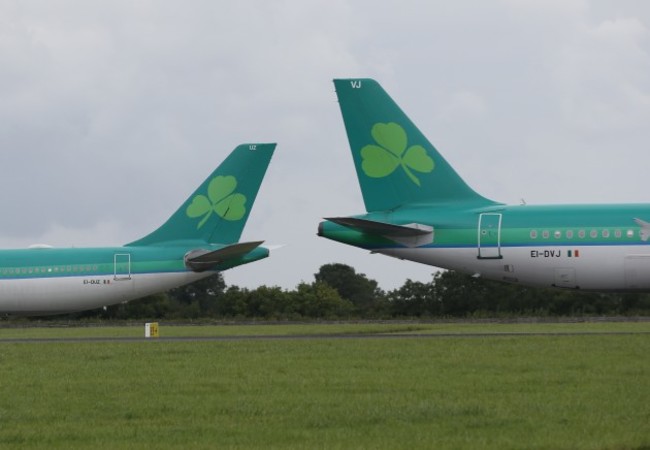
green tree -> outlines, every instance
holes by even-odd
[[[217,273],[208,277],[180,287],[172,289],[168,293],[171,300],[180,303],[180,310],[185,310],[193,316],[198,315],[198,317],[213,317],[218,315],[220,298],[222,297],[226,286],[221,273]]]
[[[297,307],[297,312],[304,317],[329,319],[336,318],[349,317],[354,310],[353,304],[349,301],[342,298],[334,288],[323,282],[317,281],[311,284],[303,283],[299,284],[296,290],[291,293],[294,297],[294,302]]]
[[[294,315],[295,311],[295,307],[289,294],[279,287],[269,287],[262,285],[255,289],[247,292],[246,299],[246,304],[249,317],[254,317],[280,319],[288,318]]]
[[[440,315],[442,310],[440,302],[436,295],[435,286],[433,282],[425,283],[414,281],[407,279],[403,286],[393,291],[388,294],[388,298],[391,308],[391,312],[393,316],[417,317],[424,316],[433,316]]]
[[[384,305],[384,294],[378,286],[376,281],[367,278],[365,274],[358,273],[350,266],[339,263],[332,263],[321,266],[318,272],[314,275],[316,282],[323,282],[335,289],[342,298],[347,300],[355,306],[355,313],[363,315],[368,315],[382,310]]]
[[[139,299],[128,302],[112,305],[90,311],[85,311],[69,315],[68,318],[76,319],[93,317],[97,318],[122,320],[137,319],[165,319],[173,308],[172,304],[166,293],[158,293]]]
[[[237,286],[230,286],[225,291],[217,303],[216,308],[217,316],[233,318],[238,317],[242,318],[247,317],[249,312],[248,304],[249,290],[245,288],[241,288]]]

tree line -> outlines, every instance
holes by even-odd
[[[399,288],[386,292],[378,287],[378,283],[346,264],[334,263],[321,266],[311,283],[301,282],[293,291],[276,287],[262,286],[252,289],[226,285],[222,276],[218,274],[185,286],[130,302],[68,315],[62,318],[115,319],[121,320],[140,319],[171,320],[204,319],[267,320],[341,319],[451,318],[537,316],[650,315],[650,294],[614,294],[592,293],[570,290],[532,288],[486,280],[451,271],[441,271],[434,274],[430,283],[408,280]]]

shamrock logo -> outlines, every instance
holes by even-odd
[[[222,218],[231,221],[239,220],[245,215],[246,211],[245,205],[246,201],[246,197],[240,193],[234,193],[237,186],[237,179],[233,176],[217,176],[209,182],[207,196],[199,194],[193,198],[191,203],[187,208],[186,213],[189,218],[197,218],[203,216],[202,220],[197,224],[197,229],[201,228],[207,221],[213,212]]]
[[[362,163],[362,169],[367,176],[375,178],[383,178],[394,172],[398,166],[402,167],[406,174],[416,185],[420,186],[420,181],[413,172],[429,173],[433,170],[435,165],[433,160],[422,146],[418,145],[408,146],[408,141],[406,133],[402,127],[396,123],[377,123],[372,127],[371,134],[378,145],[367,145],[361,149]]]

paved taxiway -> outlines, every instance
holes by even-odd
[[[538,336],[536,337],[571,336],[620,335],[650,335],[650,331],[637,331],[635,332],[554,332],[550,333],[536,332],[472,333],[424,333],[402,334],[315,334],[293,335],[234,335],[190,337],[161,337],[157,338],[131,337],[86,337],[64,338],[0,338],[0,344],[7,343],[51,343],[122,342],[128,343],[135,342],[190,342],[223,341],[287,340],[343,339],[402,339],[445,338],[484,338],[517,337]]]

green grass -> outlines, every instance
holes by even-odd
[[[534,332],[556,331],[585,333],[571,336],[524,336],[442,337],[423,339],[337,339],[174,342],[176,341],[18,343],[0,342],[0,448],[368,448],[609,449],[650,449],[650,334],[609,335],[589,334],[600,331],[648,331],[648,324],[597,324],[536,324]],[[326,325],[242,327],[161,327],[163,336],[175,331],[234,334],[272,334],[271,329],[306,335],[305,326],[324,334]],[[363,324],[360,332],[413,332],[407,324]],[[449,333],[468,325],[413,324],[429,332]],[[508,325],[479,325],[470,329],[514,332]],[[342,332],[352,332],[358,325],[345,325]],[[95,336],[96,328],[84,328],[86,335]],[[142,328],[126,329],[140,337]],[[1,329],[0,340],[10,330]],[[120,335],[119,328],[108,331]]]

